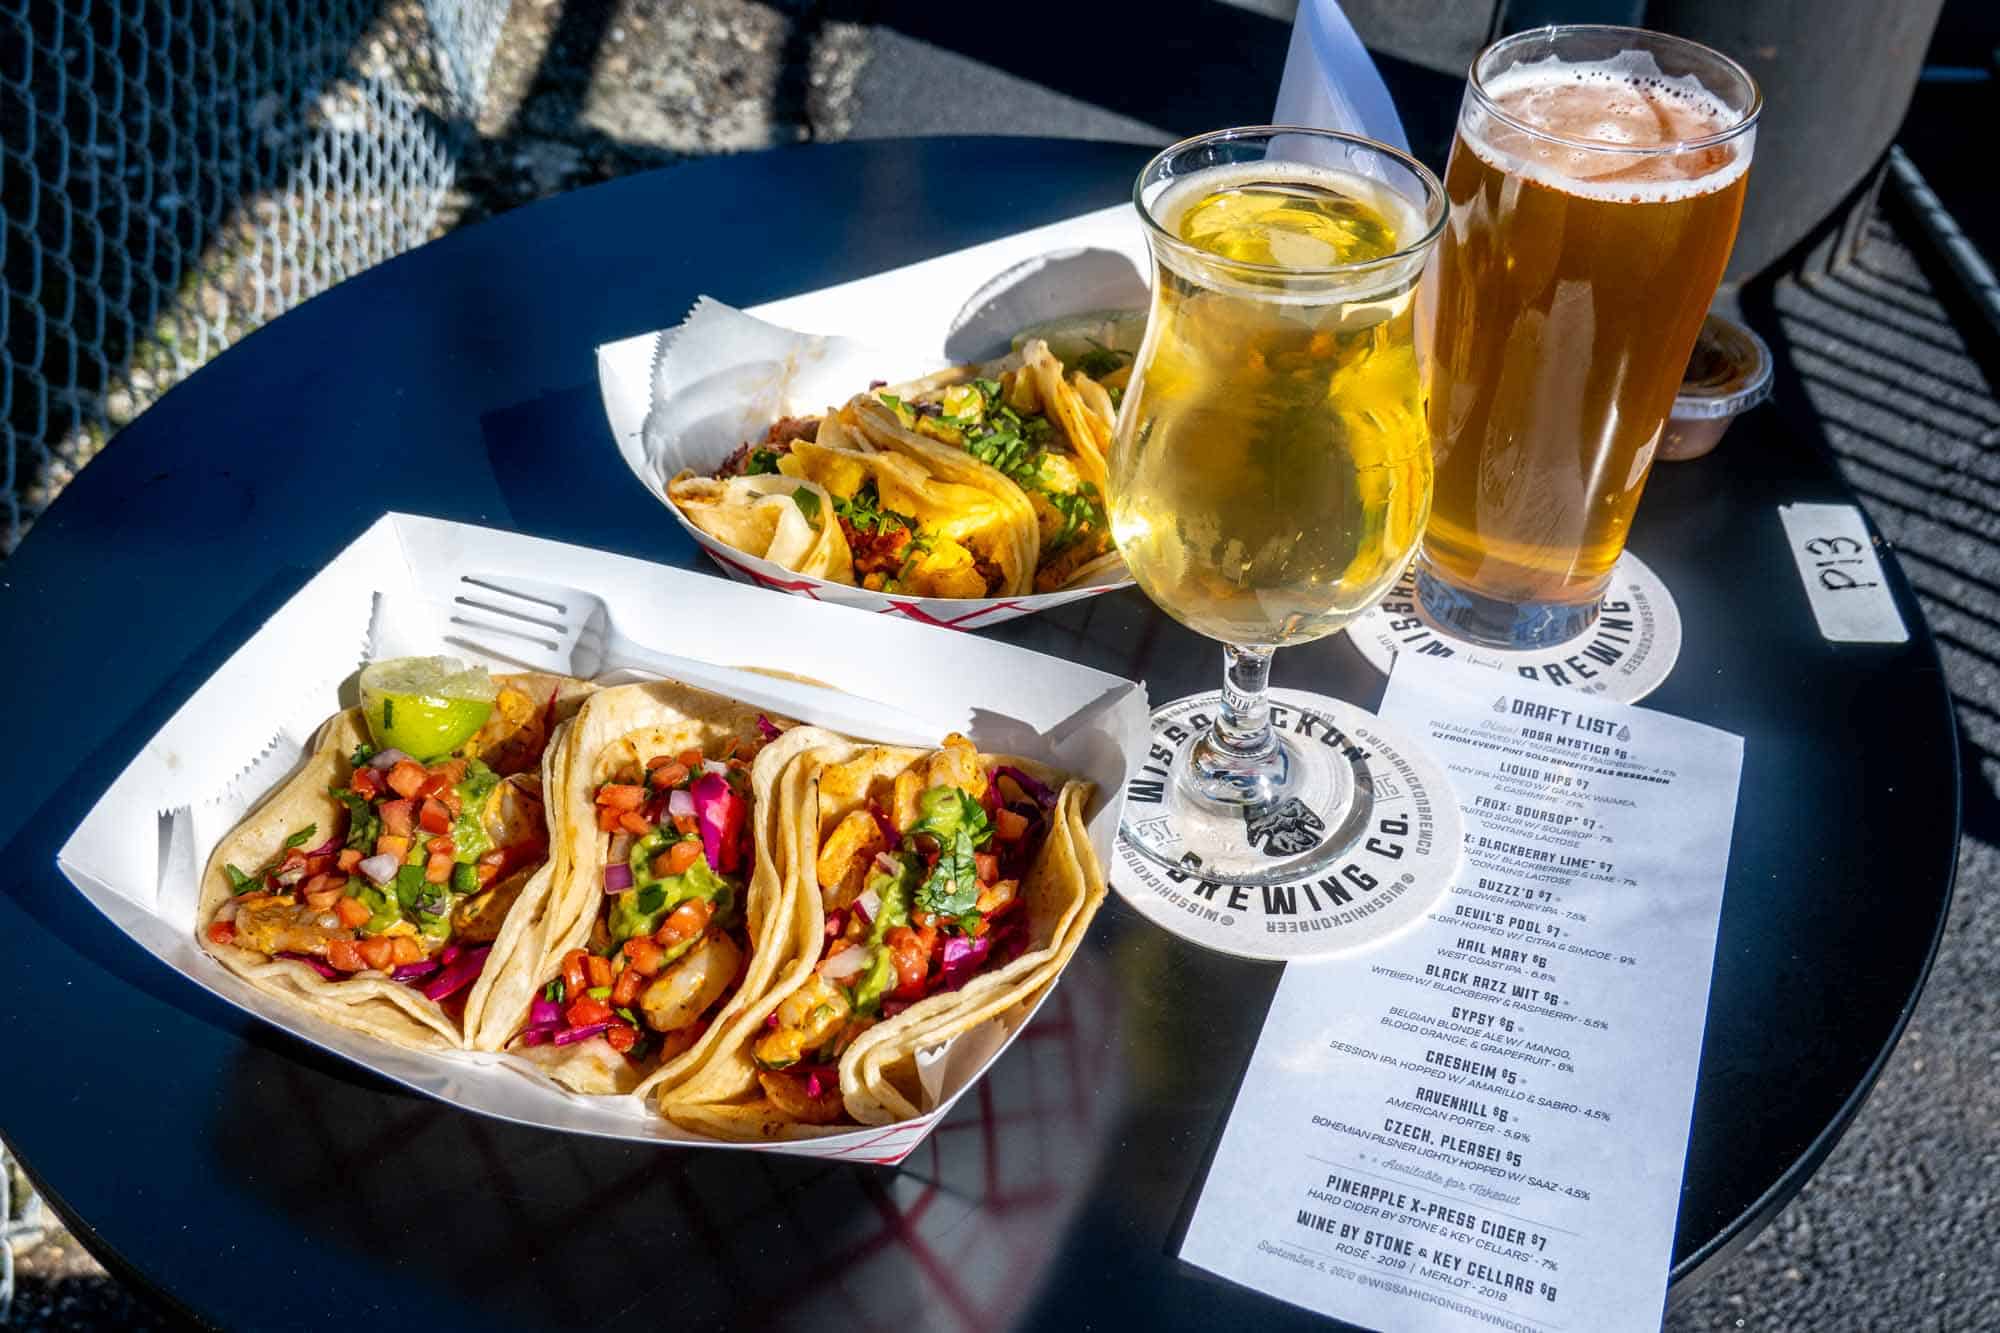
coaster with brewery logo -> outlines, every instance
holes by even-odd
[[[1370,664],[1387,675],[1398,653],[1408,651],[1482,666],[1626,703],[1638,702],[1659,686],[1671,672],[1681,647],[1682,629],[1677,607],[1665,583],[1629,550],[1614,568],[1599,617],[1586,631],[1564,642],[1533,650],[1495,648],[1467,641],[1435,620],[1419,599],[1414,566],[1406,570],[1382,601],[1351,623],[1346,633]]]
[[[1283,961],[1334,957],[1376,944],[1425,916],[1447,892],[1460,864],[1464,822],[1444,768],[1401,730],[1350,704],[1304,691],[1276,688],[1269,691],[1274,727],[1296,744],[1323,748],[1350,771],[1366,816],[1335,829],[1330,836],[1354,835],[1348,849],[1310,874],[1273,883],[1231,884],[1203,878],[1198,858],[1180,850],[1188,830],[1179,829],[1165,802],[1176,756],[1188,739],[1212,725],[1220,699],[1215,692],[1167,703],[1152,715],[1152,746],[1146,762],[1127,783],[1125,814],[1112,881],[1120,895],[1150,921],[1198,945],[1249,958]],[[1278,858],[1309,851],[1300,841],[1326,832],[1324,822],[1306,812],[1261,837],[1258,821],[1269,824],[1283,812],[1238,812],[1256,841]]]

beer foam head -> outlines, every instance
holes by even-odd
[[[1595,62],[1566,61],[1554,56],[1513,65],[1481,83],[1486,98],[1502,115],[1470,103],[1460,126],[1469,148],[1498,170],[1527,177],[1546,187],[1582,197],[1615,202],[1669,202],[1714,192],[1732,183],[1748,169],[1755,128],[1718,144],[1678,151],[1676,146],[1726,133],[1743,118],[1693,76],[1665,76],[1650,52],[1632,50]]]

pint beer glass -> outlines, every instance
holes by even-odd
[[[1436,467],[1434,506],[1417,565],[1420,596],[1439,622],[1479,643],[1524,649],[1559,642],[1589,628],[1619,557],[1662,430],[1734,241],[1750,165],[1761,97],[1736,62],[1690,41],[1632,29],[1575,25],[1529,31],[1490,46],[1473,64],[1446,176],[1452,218],[1438,251],[1430,417]]]

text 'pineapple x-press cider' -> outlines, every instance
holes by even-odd
[[[1149,208],[1170,243],[1158,244],[1154,304],[1111,459],[1112,523],[1127,564],[1147,595],[1185,625],[1225,642],[1272,647],[1317,638],[1338,629],[1381,597],[1412,551],[1430,504],[1430,460],[1414,325],[1414,291],[1429,223],[1422,209],[1375,180],[1327,167],[1270,159],[1205,170],[1173,183]]]
[[[1486,623],[1455,626],[1477,637],[1521,643],[1535,619],[1562,627],[1564,606],[1579,611],[1566,632],[1587,624],[1623,546],[1661,431],[1733,244],[1754,143],[1755,89],[1732,63],[1691,43],[1629,33],[1709,57],[1736,80],[1662,75],[1653,50],[1627,49],[1599,59],[1525,58],[1481,78],[1504,43],[1482,56],[1463,107],[1446,179],[1452,215],[1439,251],[1430,421],[1437,466],[1435,502],[1423,547],[1423,571],[1485,606]]]

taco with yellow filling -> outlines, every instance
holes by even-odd
[[[1104,896],[1104,882],[1082,828],[1091,787],[1024,760],[982,755],[964,737],[952,736],[936,751],[861,745],[818,731],[814,745],[802,740],[774,777],[780,814],[771,855],[791,887],[792,933],[783,963],[762,998],[736,1016],[704,1065],[658,1098],[659,1109],[686,1130],[733,1140],[809,1137],[916,1117],[932,1107],[916,1068],[916,1055],[1036,1001],[1065,965]]]

